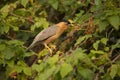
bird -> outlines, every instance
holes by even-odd
[[[33,41],[27,49],[28,50],[34,47],[38,44],[40,43],[41,44],[45,46],[45,48],[47,48],[52,56],[52,51],[49,47],[48,44],[54,41],[61,36],[62,33],[66,30],[67,30],[70,25],[70,22],[68,21],[63,21],[61,22],[60,22],[49,27],[44,29],[36,35],[36,36]]]

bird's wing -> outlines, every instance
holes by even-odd
[[[44,40],[56,34],[56,32],[58,28],[58,27],[54,25],[52,26],[51,26],[41,31],[35,38],[32,43],[28,48],[29,49],[35,46],[36,43]]]
[[[54,25],[55,26],[51,26],[43,30],[36,36],[34,40],[37,42],[37,41],[41,41],[46,39],[56,34],[57,29],[58,27]]]

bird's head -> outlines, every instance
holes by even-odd
[[[71,24],[69,21],[65,20],[64,19],[61,23],[60,21],[60,24],[65,25],[69,27]]]
[[[57,24],[60,28],[60,26],[63,27],[67,26],[68,28],[69,24],[66,22],[62,22],[64,21],[60,22]]]

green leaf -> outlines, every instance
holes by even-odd
[[[58,9],[58,0],[48,0],[48,2],[54,9]]]
[[[35,25],[32,25],[30,29],[32,31],[36,30],[35,29]]]
[[[42,56],[46,56],[44,55],[48,54],[48,50],[46,49],[42,49],[44,50],[40,51],[39,55],[38,53],[38,58]]]
[[[19,28],[15,26],[13,27],[12,27],[14,31],[18,31],[19,29]]]
[[[35,71],[39,72],[39,67],[41,66],[37,64],[33,64],[32,66],[32,70],[37,70]]]
[[[28,4],[29,0],[21,0],[21,3],[25,8],[27,4]]]
[[[84,35],[86,36],[79,37],[76,42],[75,45],[76,46],[82,42],[82,41],[86,40],[91,37],[93,36],[91,35]]]
[[[118,69],[117,73],[120,78],[120,65],[118,65]]]
[[[6,47],[4,44],[0,44],[0,51],[3,51]]]
[[[92,50],[89,52],[96,54],[104,54],[105,52],[101,50],[96,50],[98,51]]]
[[[45,63],[41,63],[40,65],[36,64],[34,64],[32,65],[32,69],[38,71],[36,72],[41,72],[44,68],[46,65]]]
[[[118,39],[116,44],[112,45],[112,49],[119,48],[120,48],[120,39]]]
[[[96,50],[98,50],[98,48],[100,41],[99,40],[97,41],[93,44],[93,48]]]
[[[12,45],[23,45],[24,43],[18,40],[11,40],[7,42],[9,43],[7,44]]]
[[[110,75],[112,78],[113,79],[117,73],[118,67],[119,66],[115,64],[114,63],[111,67]]]
[[[60,74],[62,78],[63,78],[69,74],[73,69],[71,65],[66,63],[64,63],[61,65]]]
[[[38,74],[38,76],[34,79],[37,80],[50,80],[48,78],[55,73],[56,70],[59,69],[58,67],[54,66],[50,68],[46,68],[44,72]]]
[[[108,20],[113,27],[117,30],[119,30],[120,21],[120,17],[118,15],[114,15],[109,17],[108,16]]]
[[[94,74],[94,72],[89,69],[79,68],[79,74],[84,78],[86,79],[84,80],[93,80]]]
[[[20,59],[17,63],[17,65],[23,66],[26,67],[27,66],[25,62],[24,61],[20,61]]]
[[[9,26],[4,24],[1,28],[2,32],[1,30],[0,33],[8,33],[10,28]]]
[[[15,65],[13,64],[15,64],[14,60],[9,60],[6,62],[9,67],[13,68]]]
[[[95,5],[93,6],[92,6],[90,10],[92,11],[90,12],[94,12],[97,11],[101,9],[101,5]],[[99,15],[99,14],[98,13],[98,15]]]
[[[26,54],[24,54],[24,57],[28,57],[34,55],[36,53],[32,52],[26,52]]]
[[[76,20],[74,21],[80,24],[81,24],[88,20],[91,15],[91,13],[87,13],[83,15],[80,15],[84,13],[84,11],[81,11],[81,12],[77,14],[74,20]]]
[[[80,48],[76,49],[73,53],[74,54],[78,54],[78,56],[77,56],[80,61],[86,64],[95,68],[97,67],[92,63],[92,62],[88,56],[89,55],[87,55],[83,52],[85,51]]]
[[[110,49],[110,47],[105,47],[104,50],[108,52]]]
[[[78,54],[80,53],[84,53],[86,51],[81,48],[77,48],[73,53]]]
[[[22,8],[15,10],[15,14],[20,16],[24,16],[28,14],[27,13],[25,8]]]
[[[8,26],[4,26],[4,29],[5,33],[8,33],[10,27]]]
[[[79,61],[80,57],[80,52],[83,53],[86,51],[80,48],[77,48],[73,53],[72,55],[66,57],[66,61],[67,63],[71,62],[73,66],[74,65],[77,65]]]
[[[104,45],[106,45],[108,40],[107,38],[102,38],[101,41]]]
[[[22,66],[15,66],[15,70],[19,73],[22,72],[22,71],[24,67]]]
[[[75,46],[79,44],[84,40],[85,40],[85,36],[81,37],[79,37],[76,42],[75,45]]]
[[[39,21],[40,21],[40,25],[44,26],[43,27],[43,28],[47,28],[49,24],[46,19],[47,18],[40,18]]]
[[[27,67],[24,67],[23,70],[24,73],[29,76],[32,75],[31,68]]]
[[[82,17],[82,16],[84,12],[85,11],[81,10],[80,11],[77,15],[76,13],[76,17],[74,19],[75,22],[78,22],[80,17]]]
[[[95,5],[100,5],[101,4],[101,0],[95,0]]]
[[[9,49],[11,48],[6,48],[6,50],[4,50],[4,55],[5,59],[12,59],[10,58],[14,57],[14,53],[13,50]]]
[[[48,63],[51,65],[55,65],[53,64],[57,63],[58,59],[59,59],[59,55],[57,55],[59,54],[55,55],[52,57],[48,59]]]
[[[103,76],[104,80],[112,80],[111,77],[109,73],[107,73]]]
[[[10,6],[8,5],[6,5],[2,8],[1,8],[0,12],[2,13],[2,17],[5,18],[6,18],[9,12],[9,10]]]
[[[100,21],[99,24],[99,31],[101,32],[106,29],[106,27],[110,24],[106,21]]]
[[[35,24],[31,26],[31,31],[34,31],[36,27],[37,28],[42,27],[43,28],[47,28],[49,24],[45,18],[36,18],[36,23]]]

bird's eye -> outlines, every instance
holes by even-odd
[[[68,26],[70,26],[70,24],[66,22],[65,24]]]

